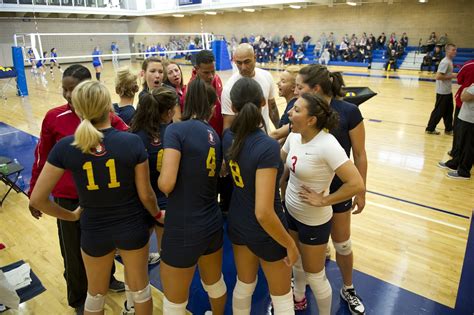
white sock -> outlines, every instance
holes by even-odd
[[[353,289],[354,289],[354,288],[353,284],[349,285],[350,286],[343,285],[344,290]]]
[[[185,315],[186,313],[186,306],[188,302],[187,300],[186,302],[179,304],[171,302],[164,295],[163,300],[163,315]]]
[[[315,297],[317,302],[320,315],[330,315],[332,299],[332,290],[329,282],[325,274],[325,269],[324,269],[318,273],[306,273],[307,281],[311,288]]]
[[[300,257],[293,267],[294,285],[294,290],[293,288],[295,299],[298,302],[303,300],[305,296],[306,286],[306,276],[302,266],[302,262],[301,257]]]
[[[125,287],[126,303],[126,309],[129,310],[134,307],[134,302],[132,294],[128,285],[126,284],[125,283]]]
[[[277,296],[271,295],[271,299],[273,304],[274,314],[277,315],[294,315],[295,313],[294,309],[293,294],[292,290],[291,290],[286,294],[281,296]]]

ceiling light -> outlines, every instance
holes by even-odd
[[[419,0],[420,3],[426,3],[429,1],[427,0]]]
[[[253,12],[251,13],[255,12],[255,9],[251,8],[244,8],[243,11],[248,12]]]
[[[175,17],[180,18],[184,17],[184,14],[174,14],[171,16]]]
[[[347,4],[351,6],[356,6],[357,4],[357,2],[355,1],[351,1],[347,0],[346,3]]]
[[[290,5],[289,7],[293,9],[301,9],[301,6],[299,5]]]
[[[210,15],[217,15],[217,12],[213,11],[206,11],[205,14]]]

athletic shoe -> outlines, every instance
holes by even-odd
[[[439,161],[437,165],[439,168],[451,170],[455,171],[457,169],[450,168],[447,164],[446,166],[446,162]]]
[[[112,292],[116,293],[123,292],[125,291],[125,287],[124,282],[118,280],[114,278],[113,278],[109,285],[109,290]]]
[[[341,288],[340,295],[342,299],[346,301],[351,314],[356,315],[360,315],[365,314],[365,308],[360,298],[357,296],[354,288],[350,289]]]
[[[463,180],[469,180],[470,178],[471,177],[467,177],[459,175],[457,171],[455,170],[456,171],[451,171],[447,173],[447,177],[452,179]]]
[[[122,310],[122,315],[133,315],[135,314],[135,310],[133,306],[129,309],[128,309],[127,305],[127,301],[124,301],[124,306]]]
[[[80,306],[75,308],[75,313],[73,314],[78,315],[83,315],[84,313],[84,304],[83,304]]]
[[[445,136],[446,135],[453,136],[454,132],[452,131],[444,131]]]
[[[305,296],[302,301],[296,301],[294,297],[294,310],[297,311],[302,311],[307,309],[307,300]]]
[[[326,254],[325,252],[326,256],[326,260],[330,260],[331,258],[331,249],[329,245],[329,243],[326,248]]]
[[[431,131],[429,130],[425,130],[426,135],[427,134],[434,135],[439,135],[440,133],[439,131],[435,130]]]
[[[150,265],[158,264],[161,260],[160,254],[157,252],[155,253],[149,253],[148,262],[149,266]]]

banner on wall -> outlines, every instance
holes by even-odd
[[[180,6],[193,5],[202,4],[202,0],[178,0],[178,5]]]

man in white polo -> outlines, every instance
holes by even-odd
[[[267,129],[269,128],[270,118],[275,128],[278,128],[279,122],[279,114],[275,99],[275,87],[272,75],[267,71],[255,67],[256,63],[256,57],[252,46],[246,43],[238,45],[234,55],[234,61],[239,71],[231,76],[224,86],[221,99],[223,119],[224,119],[224,130],[230,127],[234,118],[235,113],[232,110],[232,106],[230,98],[230,91],[237,80],[243,77],[248,77],[253,79],[258,82],[262,89],[267,104],[262,109],[262,113]]]

